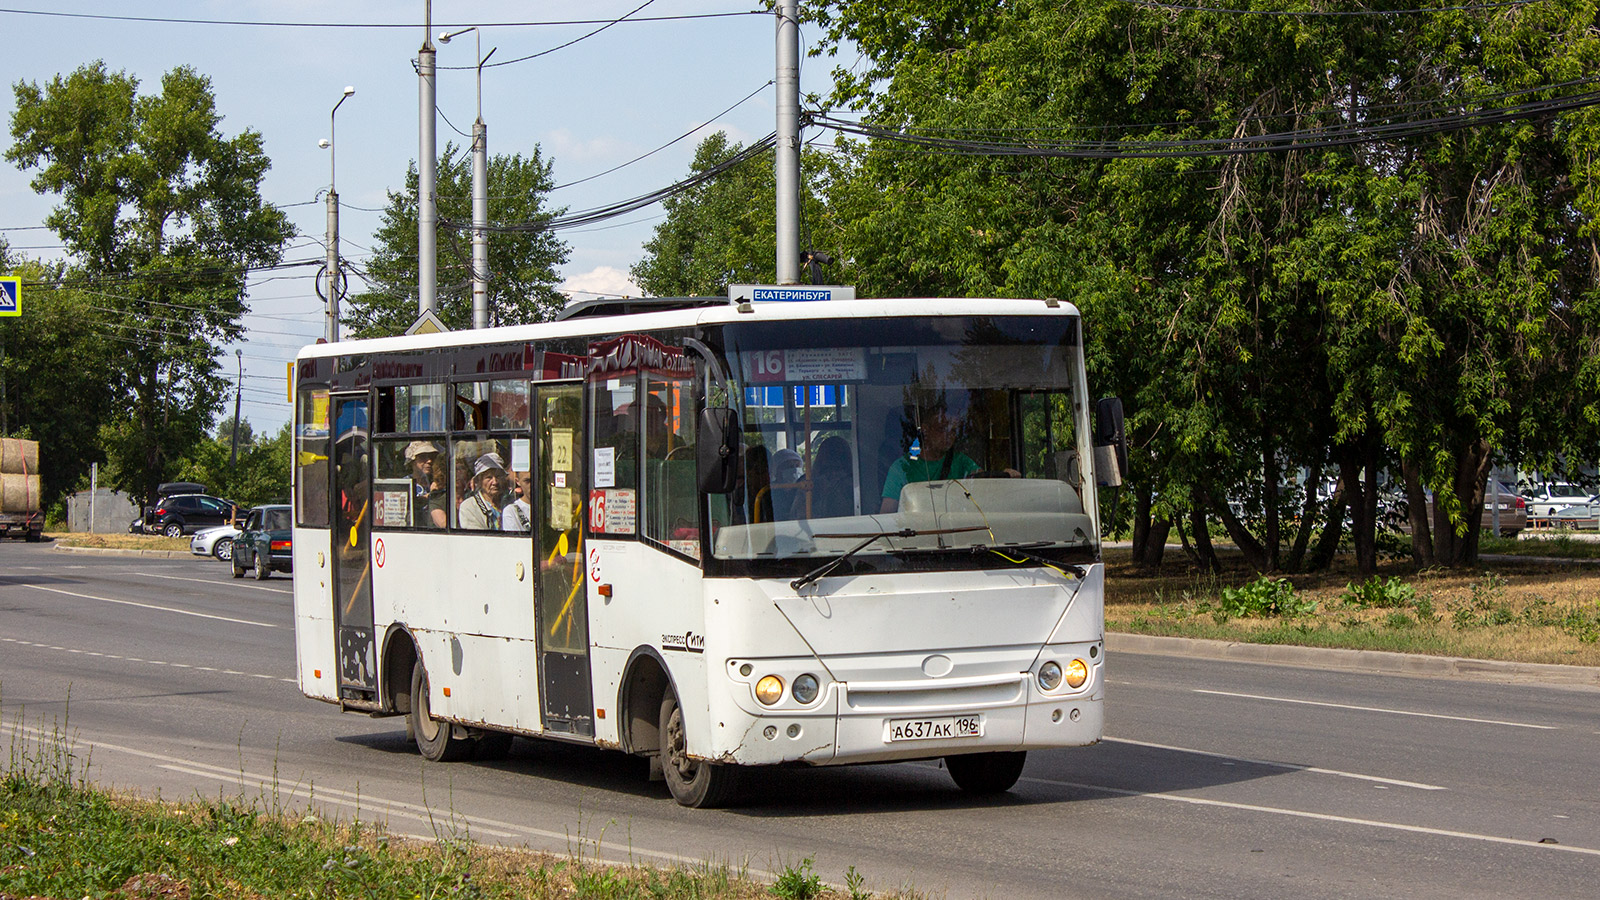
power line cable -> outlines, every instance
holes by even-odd
[[[302,22],[257,20],[230,20],[97,14],[9,8],[0,8],[0,14],[162,24],[251,27],[362,29],[417,29],[418,23]],[[617,20],[595,19],[524,21],[489,23],[432,23],[438,27],[449,29],[477,24],[483,27],[510,28],[609,24],[616,24]],[[627,20],[630,24],[638,23],[708,19],[767,14],[767,10],[745,10],[713,13],[681,14],[632,18]]]
[[[482,63],[472,66],[435,66],[436,70],[440,69],[449,70],[492,68],[524,62],[557,52],[596,35],[628,19],[635,13],[653,4],[656,0],[646,0],[642,4],[619,18],[612,20],[581,36],[554,47],[525,56],[492,63]]]
[[[550,192],[584,183],[612,173],[625,167],[641,161],[689,137],[745,103],[773,84],[770,78],[767,82],[748,94],[743,98],[689,131],[670,141],[640,156],[607,170],[550,188]]]
[[[1427,118],[1374,124],[1365,123],[1236,137],[1138,141],[1072,140],[1010,143],[961,140],[846,121],[821,112],[809,115],[808,122],[846,134],[912,145],[930,151],[953,155],[1059,158],[1153,158],[1203,156],[1227,156],[1322,149],[1411,138],[1557,114],[1600,105],[1600,90],[1554,99]]]

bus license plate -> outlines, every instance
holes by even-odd
[[[886,724],[886,742],[917,740],[934,740],[975,737],[981,737],[983,724],[981,715],[950,717],[889,720]]]

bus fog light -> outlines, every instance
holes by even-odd
[[[1061,721],[1062,713],[1060,709],[1054,709],[1051,714],[1051,721],[1054,723]]]
[[[782,678],[774,675],[768,675],[761,678],[756,685],[755,691],[757,699],[764,705],[770,706],[775,704],[781,700],[783,694],[784,684]]]
[[[1074,659],[1067,667],[1066,681],[1068,686],[1075,689],[1082,686],[1087,680],[1089,673],[1087,664],[1082,659]]]
[[[795,700],[801,704],[810,704],[818,697],[819,683],[817,678],[810,674],[802,674],[795,679],[792,686],[792,694]]]
[[[1082,714],[1080,709],[1074,708],[1069,712],[1069,717],[1072,721],[1076,722],[1080,720]]]
[[[777,735],[777,730],[776,726],[769,725],[764,728],[763,733],[764,737],[769,741],[774,739]]]
[[[1037,680],[1040,688],[1046,692],[1054,690],[1060,686],[1063,676],[1063,672],[1059,664],[1052,660],[1043,664],[1038,671]]]
[[[788,726],[787,731],[788,737],[792,739],[799,737],[801,730],[800,726],[797,724],[792,724]]]

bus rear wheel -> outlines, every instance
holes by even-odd
[[[991,795],[1005,792],[1014,786],[1019,779],[1026,760],[1026,751],[994,752],[949,756],[945,758],[946,767],[952,779],[963,792],[978,795]]]
[[[452,723],[432,718],[429,703],[428,680],[423,666],[419,660],[412,670],[409,724],[416,745],[424,758],[434,761],[454,761],[469,758],[473,749],[470,740],[454,738]]]
[[[688,754],[684,719],[674,692],[669,688],[662,700],[658,722],[660,750],[664,779],[674,799],[682,806],[693,808],[714,808],[726,805],[732,800],[737,788],[738,770],[734,767],[693,759]]]

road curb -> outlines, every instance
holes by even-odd
[[[1383,674],[1522,684],[1540,684],[1600,689],[1600,668],[1435,656],[1380,651],[1274,645],[1108,632],[1105,637],[1107,653],[1122,652],[1181,656]]]
[[[197,555],[189,551],[107,548],[77,547],[64,545],[59,543],[54,546],[54,550],[64,552],[95,554],[109,556],[159,558],[169,559],[184,558]]]

